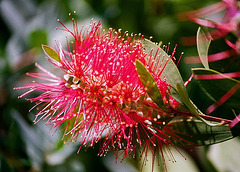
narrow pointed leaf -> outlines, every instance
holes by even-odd
[[[175,63],[170,59],[168,54],[162,49],[157,45],[149,40],[145,39],[143,39],[143,45],[147,53],[151,53],[152,50],[152,55],[156,56],[156,58],[160,58],[159,63],[163,62],[164,65],[168,60],[169,60],[163,71],[161,75],[161,79],[162,78],[166,77],[167,83],[171,85],[170,96],[172,97],[181,104],[183,104],[183,103],[176,90],[176,84],[177,82],[180,84],[184,85],[183,80],[179,71]],[[161,66],[161,64],[157,64],[155,65]],[[159,70],[158,67],[157,70]],[[157,52],[157,56],[156,54]]]
[[[201,28],[202,27],[199,27],[197,33],[197,48],[200,59],[202,63],[205,68],[209,69],[208,58],[208,52],[211,41],[204,32]]]
[[[42,47],[47,56],[59,62],[61,61],[59,56],[57,52],[50,47],[46,45],[42,45]]]
[[[165,107],[162,96],[161,95],[160,90],[158,88],[157,84],[152,76],[147,70],[143,64],[138,60],[136,60],[136,70],[141,81],[150,98],[156,103],[159,107],[164,109]]]

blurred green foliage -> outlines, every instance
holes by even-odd
[[[188,21],[182,22],[178,20],[177,14],[181,12],[198,9],[218,1],[214,0],[105,0],[74,0],[70,1],[66,0],[0,0],[0,23],[1,27],[0,36],[0,171],[5,172],[22,172],[26,171],[30,172],[41,171],[84,171],[88,172],[95,171],[139,171],[140,167],[139,163],[128,159],[122,163],[115,164],[114,156],[110,154],[106,157],[102,158],[97,156],[98,149],[89,149],[86,153],[83,149],[78,155],[77,152],[79,144],[72,144],[64,146],[61,140],[61,135],[59,131],[52,136],[54,129],[49,131],[49,127],[45,126],[43,122],[33,125],[34,110],[30,114],[28,110],[32,106],[30,103],[17,98],[24,92],[18,91],[13,91],[13,88],[30,81],[25,77],[25,73],[34,69],[34,63],[37,61],[43,64],[46,62],[43,52],[41,49],[41,44],[54,45],[55,40],[65,40],[65,34],[61,31],[54,29],[62,27],[57,22],[58,17],[66,26],[71,22],[68,13],[76,10],[79,26],[88,23],[92,17],[96,20],[101,19],[104,28],[111,27],[117,29],[121,29],[130,33],[141,33],[147,38],[153,36],[152,40],[157,42],[162,41],[166,44],[171,41],[172,49],[174,44],[178,44],[176,58],[179,58],[181,51],[185,52],[185,56],[192,56],[197,55],[196,46],[184,46],[181,39],[186,36],[195,36],[197,31],[198,25]],[[189,86],[189,93],[194,101],[199,107],[206,108],[205,101],[206,97],[200,92],[198,87],[193,81]],[[186,65],[183,59],[178,67],[185,80],[190,76],[191,72],[190,68],[197,65]],[[196,169],[207,171],[207,166],[200,162],[196,162]],[[207,155],[205,153],[200,155],[204,159]]]

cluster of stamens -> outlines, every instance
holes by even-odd
[[[73,75],[65,74],[64,77],[65,83],[66,81],[65,86],[68,88],[76,89],[80,88],[81,82],[81,80]]]
[[[125,114],[134,113],[141,117],[146,117],[153,113],[153,108],[144,103],[145,102],[152,102],[152,101],[147,95],[143,95],[139,98],[135,100],[133,100],[129,98],[125,100],[122,95],[115,96],[117,95],[115,94],[114,93],[114,88],[120,85],[119,83],[112,87],[107,87],[105,83],[101,84],[101,89],[97,91],[102,93],[97,95],[99,96],[91,96],[97,93],[95,92],[91,92],[91,88],[82,82],[81,83],[81,79],[78,78],[73,75],[65,74],[64,77],[65,83],[65,87],[75,90],[79,89],[84,94],[86,94],[93,98],[93,97],[95,98],[90,100],[93,102],[100,102],[103,108],[106,105],[113,105],[113,101],[114,99],[116,104],[119,108]],[[162,117],[158,114],[157,113],[156,117],[153,117],[153,121],[157,121]],[[147,120],[144,121],[148,127],[150,122],[151,124],[151,121]],[[132,125],[126,124],[126,127],[132,127]],[[123,85],[121,89],[125,89],[127,88]]]

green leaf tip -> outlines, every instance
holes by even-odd
[[[138,74],[139,78],[143,85],[150,98],[155,102],[158,106],[159,107],[163,109],[167,109],[166,108],[164,104],[162,96],[158,87],[157,84],[152,76],[145,67],[139,60],[136,60],[135,62],[136,66],[136,70]]]
[[[42,48],[46,55],[52,59],[53,59],[59,62],[61,61],[59,56],[57,52],[49,46],[45,45],[42,44]]]

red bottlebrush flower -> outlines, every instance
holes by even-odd
[[[167,125],[174,115],[168,110],[163,110],[156,106],[154,102],[149,98],[139,78],[135,68],[135,61],[136,59],[146,66],[147,64],[146,58],[147,54],[144,50],[142,43],[143,36],[131,35],[130,37],[126,32],[122,37],[120,29],[117,33],[112,28],[107,31],[102,30],[100,22],[91,22],[88,28],[81,27],[80,31],[75,20],[73,20],[73,32],[69,30],[60,22],[64,28],[63,30],[68,32],[73,36],[74,40],[71,47],[68,44],[68,51],[64,50],[59,43],[57,46],[57,58],[46,58],[57,67],[61,69],[64,73],[62,78],[56,76],[37,64],[36,65],[43,73],[27,73],[30,76],[47,81],[43,83],[34,82],[18,89],[22,89],[29,88],[29,91],[19,97],[22,97],[34,91],[39,91],[43,92],[38,97],[26,99],[32,102],[37,102],[33,108],[38,107],[39,111],[36,115],[36,123],[41,119],[47,119],[47,124],[50,124],[57,129],[64,124],[65,128],[63,138],[71,141],[75,141],[80,137],[81,146],[92,146],[104,137],[100,150],[99,155],[104,155],[109,150],[115,150],[118,157],[121,150],[125,157],[130,153],[135,154],[136,148],[143,146],[145,151],[153,147],[159,147],[162,155],[162,145],[168,146],[172,144],[169,137],[179,138],[172,134],[171,129]],[[176,101],[170,97],[170,103],[166,98],[171,88],[164,78],[160,80],[161,70],[164,70],[164,65],[159,67],[159,72],[155,73],[151,72],[151,66],[149,69],[156,81],[160,91],[166,103],[166,107],[170,105],[177,106]]]

